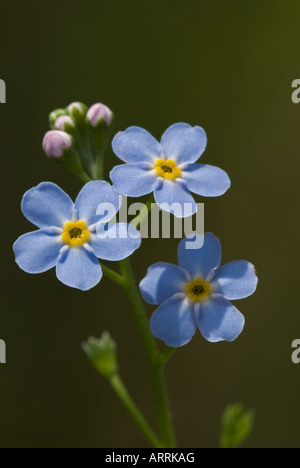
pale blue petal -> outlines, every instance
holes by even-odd
[[[86,184],[81,191],[78,196],[75,203],[75,207],[77,211],[78,220],[83,220],[89,226],[99,222],[105,215],[107,223],[118,213],[122,202],[122,198],[108,182],[104,181],[93,181]]]
[[[61,235],[58,235],[56,231],[50,228],[44,229],[28,233],[20,237],[14,244],[13,249],[15,254],[16,262],[21,269],[28,273],[35,274],[42,273],[49,270],[55,266],[61,249],[63,245]]]
[[[74,204],[68,195],[59,187],[55,184],[48,182],[44,182],[31,189],[24,195],[21,206],[24,216],[37,227],[42,228],[54,226],[62,228],[67,221],[72,221],[73,216]]]
[[[134,226],[124,223],[118,223],[120,224],[99,225],[97,229],[97,234],[92,235],[91,239],[89,244],[96,256],[102,260],[113,261],[120,261],[132,255],[134,251],[140,247],[141,243],[141,235]]]
[[[92,252],[82,247],[83,248],[67,248],[63,249],[59,257],[56,270],[57,278],[64,284],[70,287],[84,291],[90,290],[99,283],[103,275],[100,265],[98,260]]]
[[[159,143],[149,132],[142,128],[133,126],[122,132],[120,132],[113,138],[112,146],[114,153],[123,161],[127,163],[155,162],[156,159],[161,157],[163,153],[163,149]]]
[[[157,175],[155,171],[145,167],[145,165],[141,164],[128,164],[126,165],[121,165],[114,167],[110,174],[111,179],[117,192],[123,195],[130,197],[137,197],[145,195],[153,192],[157,182]]]
[[[221,262],[221,247],[219,239],[211,233],[206,233],[204,240],[204,244],[202,248],[198,249],[190,249],[187,247],[194,244],[191,241],[195,240],[195,236],[192,238],[186,238],[181,241],[179,245],[178,252],[179,265],[190,273],[193,278],[201,278],[206,279],[210,272],[219,266]]]
[[[171,159],[176,161],[178,165],[186,163],[194,163],[199,159],[205,150],[207,145],[207,137],[204,129],[198,126],[194,127],[188,124],[182,123],[177,123],[168,128],[162,137],[161,142],[168,159]]]
[[[186,169],[182,171],[182,177],[187,183],[188,187],[190,191],[199,195],[207,197],[215,197],[223,195],[231,186],[231,182],[229,177],[226,172],[219,168],[214,166],[198,164],[192,164],[188,165]]]
[[[211,342],[227,341],[232,342],[240,335],[244,328],[245,322],[244,316],[227,300],[221,296],[217,295],[208,301],[202,304],[197,319],[199,328],[204,338]]]
[[[191,278],[187,272],[178,266],[166,263],[157,263],[149,268],[147,275],[140,283],[140,288],[142,296],[147,303],[155,305],[161,304],[177,293],[184,292],[186,284],[191,281]]]
[[[254,265],[246,261],[234,261],[221,267],[217,270],[213,279],[213,284],[216,292],[223,295],[227,300],[236,300],[245,298],[251,296],[255,291],[257,287],[258,281]]]
[[[185,185],[177,181],[175,181],[164,179],[163,183],[154,191],[154,195],[156,202],[162,210],[173,213],[175,217],[181,218],[188,217],[194,215],[197,211],[197,205],[193,197],[187,189]]]
[[[195,333],[197,328],[197,324],[194,310],[194,306],[183,294],[176,294],[161,305],[152,315],[150,323],[151,330],[155,337],[164,341],[166,345],[173,347],[179,347],[185,345],[191,340]]]

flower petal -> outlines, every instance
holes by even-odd
[[[161,304],[174,295],[185,291],[185,286],[191,279],[188,273],[184,270],[176,265],[165,263],[157,263],[149,268],[146,277],[141,281],[140,286],[141,293],[145,301],[150,304],[156,305]]]
[[[214,166],[198,164],[192,164],[188,165],[186,169],[182,171],[182,177],[187,183],[189,190],[194,193],[198,194],[202,196],[211,197],[215,197],[223,195],[231,186],[231,182],[229,177],[226,172],[219,168]]]
[[[89,249],[83,248],[67,248],[62,250],[58,260],[56,271],[57,277],[62,283],[70,287],[85,291],[89,290],[96,286],[100,281],[103,275],[98,259],[95,256]]]
[[[49,270],[55,266],[62,246],[62,240],[61,235],[58,235],[56,231],[50,228],[40,230],[28,233],[20,237],[15,243],[13,247],[16,259],[16,262],[21,269],[28,273],[35,274],[42,273]]]
[[[164,341],[168,346],[175,347],[179,347],[188,343],[196,332],[197,324],[193,305],[186,297],[181,294],[176,294],[165,302],[153,313],[150,323],[151,330],[155,337]]]
[[[91,240],[89,244],[96,256],[102,260],[113,261],[119,261],[124,259],[133,254],[133,252],[139,248],[141,244],[141,235],[133,225],[124,223],[117,224],[98,225],[97,234],[92,235]]]
[[[234,261],[219,268],[216,272],[212,282],[217,293],[222,295],[229,300],[236,300],[248,297],[254,293],[257,287],[258,281],[257,274],[256,276],[254,265],[246,261]]]
[[[177,181],[167,180],[165,179],[161,185],[154,191],[154,195],[156,202],[162,210],[173,213],[175,217],[181,218],[188,217],[194,215],[197,211],[197,205],[192,195],[190,194],[185,185]]]
[[[179,265],[190,273],[193,278],[201,278],[206,279],[211,271],[218,267],[221,262],[221,247],[219,239],[211,233],[206,233],[204,240],[204,244],[202,248],[196,249],[191,248],[189,244],[193,245],[193,240],[196,236],[192,238],[186,238],[181,241],[179,245],[178,252]]]
[[[85,221],[88,226],[92,225],[99,222],[105,215],[106,222],[108,222],[116,215],[120,208],[122,202],[122,198],[108,182],[102,181],[93,181],[86,184],[80,192],[76,200],[75,205],[77,212],[78,219]]]
[[[177,123],[168,128],[162,137],[161,144],[164,149],[168,159],[175,160],[178,165],[186,163],[194,163],[199,159],[205,150],[207,145],[207,137],[204,129],[198,126],[192,127],[191,125],[183,123]]]
[[[154,170],[147,168],[142,164],[130,164],[126,165],[121,165],[114,167],[110,174],[111,179],[117,192],[123,195],[130,197],[137,197],[145,195],[153,192],[157,182],[157,175]]]
[[[227,341],[232,342],[240,335],[244,328],[245,322],[244,316],[230,302],[220,295],[217,295],[208,301],[202,304],[197,319],[199,328],[204,338],[211,342]]]
[[[119,132],[113,139],[112,146],[114,153],[123,161],[129,163],[136,163],[147,162],[154,163],[156,159],[161,157],[163,153],[163,149],[159,143],[149,132],[142,128],[133,126],[123,132]]]
[[[72,220],[74,208],[74,204],[68,195],[59,187],[55,184],[49,182],[45,182],[29,190],[23,197],[21,208],[24,215],[27,219],[39,228],[44,228],[54,226],[62,228],[66,222]]]

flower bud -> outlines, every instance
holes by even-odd
[[[49,116],[50,127],[53,129],[54,129],[55,123],[57,119],[61,116],[63,116],[67,114],[66,110],[64,109],[57,109],[53,111],[52,111]]]
[[[250,435],[253,429],[255,420],[255,413],[251,410],[245,410],[243,406],[239,404],[233,404],[235,405],[230,405],[226,408],[222,417],[221,428],[221,447],[227,449],[238,448]]]
[[[91,363],[98,372],[108,379],[114,376],[118,373],[118,368],[116,352],[116,344],[108,332],[104,332],[101,339],[89,338],[87,342],[82,345],[84,351]]]
[[[53,130],[46,133],[43,142],[43,147],[44,151],[48,157],[61,158],[64,154],[64,150],[72,148],[72,141],[71,137],[66,132]]]
[[[75,123],[78,122],[82,122],[84,119],[86,115],[87,111],[87,107],[85,104],[78,102],[72,102],[68,107],[68,112],[70,116],[71,116]]]
[[[111,110],[105,105],[101,103],[96,103],[98,104],[95,104],[91,107],[90,108],[87,113],[87,119],[93,127],[97,127],[100,122],[101,124],[104,120],[108,127],[109,126],[111,125],[113,118],[113,114]]]
[[[64,115],[59,117],[58,117],[56,121],[55,120],[54,128],[61,131],[69,133],[73,133],[75,126],[73,120],[68,116]]]

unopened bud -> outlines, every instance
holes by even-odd
[[[53,130],[46,133],[43,142],[43,147],[44,151],[48,157],[60,158],[64,155],[64,151],[71,148],[72,144],[72,140],[69,134],[62,131]]]
[[[75,123],[83,121],[87,113],[87,107],[85,104],[78,102],[72,102],[68,107],[68,112],[70,116],[71,116]]]
[[[71,118],[71,117],[64,115],[65,116],[61,116],[56,120],[54,125],[55,129],[65,132],[70,133],[75,129],[75,126],[73,121]]]
[[[96,103],[98,104],[95,104],[91,107],[90,108],[87,113],[87,118],[90,123],[93,127],[97,127],[98,124],[104,121],[107,125],[108,126],[110,126],[112,122],[113,118],[113,114],[111,110],[105,105],[101,103]]]
[[[221,447],[228,449],[235,449],[239,447],[250,435],[253,429],[255,420],[255,413],[251,410],[245,410],[243,406],[239,404],[233,404],[235,405],[230,405],[226,408],[222,417],[221,430]]]
[[[100,339],[93,338],[89,338],[87,342],[82,345],[83,349],[91,363],[97,371],[107,378],[111,378],[118,373],[118,368],[116,352],[116,345],[114,341],[108,332],[104,332]]]
[[[49,117],[50,126],[53,130],[54,128],[55,123],[60,116],[63,116],[67,114],[66,110],[64,109],[57,109],[53,111],[52,111],[49,116]]]

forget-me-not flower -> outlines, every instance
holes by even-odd
[[[161,304],[152,316],[150,325],[153,334],[171,347],[179,347],[188,343],[195,333],[198,326],[204,338],[211,342],[228,341],[234,341],[240,334],[244,327],[245,321],[244,317],[230,301],[246,298],[255,292],[258,280],[253,265],[246,261],[236,261],[220,267],[221,259],[221,246],[219,240],[209,232],[205,237],[204,246],[200,249],[188,249],[188,243],[191,243],[191,239],[184,239],[180,242],[178,252],[179,266],[163,263],[158,263],[149,268],[147,276],[140,283],[140,290],[146,302],[155,305]]]
[[[138,127],[130,127],[126,131],[118,133],[113,139],[112,146],[115,153],[126,165],[116,166],[111,173],[111,179],[118,192],[129,197],[137,197],[154,192],[154,196],[157,203],[162,209],[172,212],[177,217],[191,216],[197,212],[197,206],[193,197],[190,192],[207,197],[214,197],[222,195],[228,190],[231,184],[229,177],[222,169],[209,165],[195,164],[207,147],[207,139],[205,131],[199,126],[193,127],[184,123],[177,123],[168,128],[163,135],[160,143],[147,131]]]
[[[17,263],[21,269],[28,273],[36,274],[44,272],[56,267],[57,278],[65,285],[85,291],[91,289],[99,283],[103,275],[98,259],[110,261],[119,261],[131,255],[141,245],[141,236],[133,226],[125,223],[117,224],[107,224],[120,209],[121,197],[108,182],[100,181],[93,181],[85,185],[77,197],[75,204],[67,194],[55,184],[47,182],[43,183],[25,193],[22,202],[22,211],[25,217],[40,229],[21,236],[14,245],[14,251]],[[107,206],[115,208],[110,210],[111,215],[110,220],[106,210]],[[98,210],[101,206],[106,207],[102,210]]]

